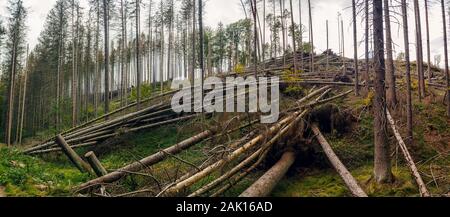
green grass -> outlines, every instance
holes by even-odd
[[[88,180],[88,176],[80,173],[76,168],[69,166],[45,162],[39,159],[21,154],[19,151],[5,148],[0,148],[0,185],[5,187],[7,196],[67,196],[71,195],[71,190],[74,185]]]

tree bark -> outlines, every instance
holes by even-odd
[[[80,171],[81,172],[90,172],[90,166],[80,158],[80,157],[67,143],[64,138],[60,135],[59,134],[56,138],[56,142],[60,147],[69,159]]]
[[[284,176],[295,161],[296,157],[296,153],[289,151],[284,153],[279,161],[268,171],[259,179],[251,186],[240,195],[240,197],[265,197],[269,196],[272,191],[279,182]]]
[[[373,106],[374,108],[374,144],[375,148],[374,173],[375,179],[377,183],[391,182],[393,179],[391,169],[391,162],[389,152],[389,145],[387,139],[387,130],[386,107],[385,69],[384,48],[383,21],[383,8],[382,1],[373,1],[373,25],[374,29],[373,33],[374,37],[374,62],[375,78],[374,82],[375,90],[375,94]]]
[[[421,18],[419,5],[418,0],[414,0],[415,23],[416,29],[416,42],[417,70],[419,82],[419,97],[420,101],[424,96],[425,98],[425,85],[423,65],[423,52],[422,39]]]
[[[402,12],[403,28],[404,39],[405,53],[406,82],[407,88],[407,103],[406,107],[407,119],[407,144],[411,144],[411,143],[413,139],[413,123],[412,102],[412,98],[411,75],[410,52],[409,45],[409,36],[407,6],[406,0],[402,0],[401,3]]]
[[[395,122],[391,115],[389,111],[387,111],[387,117],[395,136],[397,140],[402,151],[406,161],[419,188],[420,194],[423,197],[429,197],[430,195],[429,191],[427,190],[426,185],[423,181],[417,168],[408,150],[408,149],[401,136],[397,129]]]
[[[369,51],[369,40],[370,36],[369,29],[369,0],[365,0],[365,47],[365,68],[363,76],[364,78],[365,84],[363,90],[365,96],[367,96],[369,92],[369,87],[371,82],[370,79],[370,72]]]
[[[147,157],[139,161],[126,166],[114,172],[110,173],[105,176],[95,179],[83,184],[78,188],[84,189],[105,183],[110,183],[116,181],[127,174],[126,172],[130,171],[133,172],[137,172],[150,166],[162,161],[167,158],[167,154],[173,155],[179,153],[184,150],[185,150],[202,141],[213,134],[215,132],[211,129],[201,133],[184,141],[179,143],[164,150]]]
[[[387,80],[386,78],[387,88],[387,103],[390,108],[394,108],[397,104],[396,87],[395,70],[393,56],[393,43],[391,31],[390,10],[389,4],[389,0],[384,0],[384,4],[386,35],[386,51],[387,55],[386,64],[386,72]]]
[[[105,78],[105,82],[104,86],[105,90],[104,96],[105,94],[104,112],[105,114],[109,113],[109,95],[110,91],[109,86],[110,86],[109,73],[109,0],[103,0],[104,18],[104,24],[105,44],[105,54],[104,58],[105,64],[104,68],[105,72],[104,71]]]
[[[427,47],[427,61],[428,65],[427,70],[428,79],[429,83],[432,83],[432,79],[433,75],[431,67],[432,67],[431,60],[431,56],[430,39],[429,20],[429,4],[428,6],[429,0],[424,0],[425,6],[425,13],[426,25]]]
[[[355,179],[340,160],[333,150],[331,146],[327,141],[320,131],[319,126],[318,128],[317,124],[313,124],[312,129],[317,139],[324,150],[325,153],[333,166],[342,178],[349,189],[355,197],[367,197],[367,195],[363,190],[358,184],[358,183]]]
[[[93,151],[86,153],[85,157],[97,176],[100,177],[107,175],[107,171],[106,170],[101,163]]]
[[[447,108],[447,116],[450,117],[450,77],[449,66],[448,47],[447,28],[446,21],[445,4],[444,0],[441,0],[442,15],[443,21],[443,28],[444,36],[443,34],[444,40],[444,49],[445,69],[445,73],[447,88],[446,94]]]
[[[355,80],[355,92],[356,96],[359,96],[359,73],[358,54],[357,29],[357,25],[356,6],[356,0],[352,0],[353,23],[353,32],[354,52]],[[327,69],[328,67],[328,37],[327,39]],[[328,36],[328,20],[327,22],[327,38]]]

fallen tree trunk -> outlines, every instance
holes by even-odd
[[[89,164],[92,168],[96,175],[99,177],[103,176],[107,174],[107,171],[103,166],[97,157],[93,151],[86,153],[85,157],[87,160]]]
[[[85,135],[90,133],[94,133],[105,128],[106,127],[114,125],[122,122],[133,117],[152,111],[162,105],[163,104],[160,104],[153,106],[137,112],[129,114],[119,118],[109,121],[95,125],[72,132],[68,134],[62,134],[66,140],[70,141],[79,136]],[[42,144],[28,149],[24,151],[24,153],[28,153],[46,148],[56,144],[55,143],[54,141],[49,141],[47,142]]]
[[[191,197],[196,197],[201,195],[211,190],[216,187],[221,183],[228,179],[237,173],[243,168],[259,157],[264,152],[269,149],[278,141],[290,131],[297,123],[293,122],[287,126],[283,129],[275,136],[268,142],[255,152],[246,159],[229,171],[217,179],[207,185],[206,185],[190,195],[188,196]]]
[[[278,183],[284,176],[295,161],[296,157],[296,153],[289,151],[284,153],[279,161],[268,171],[250,187],[239,196],[242,197],[265,197],[269,196],[272,191]]]
[[[62,151],[62,149],[58,147],[59,148],[52,148],[44,150],[40,150],[29,153],[27,154],[32,155],[41,154],[45,154],[49,153]],[[95,142],[91,142],[75,145],[71,145],[69,146],[73,149],[79,148],[83,148],[93,146],[97,144],[99,142],[93,141]]]
[[[406,161],[419,188],[420,194],[423,197],[430,197],[430,194],[424,182],[423,181],[411,155],[410,154],[406,145],[397,129],[395,122],[389,111],[387,111],[387,118],[393,131],[396,138],[402,151]]]
[[[195,136],[185,140],[179,143],[164,150],[147,157],[137,162],[133,163],[106,175],[90,181],[79,186],[79,189],[83,190],[103,183],[110,183],[118,180],[129,173],[126,172],[137,172],[150,166],[162,161],[167,158],[167,154],[175,155],[193,146],[194,145],[199,143],[211,135],[216,131],[212,130],[207,130]]]
[[[327,141],[321,132],[317,124],[313,124],[311,127],[314,133],[316,138],[322,147],[325,153],[333,166],[344,181],[347,186],[353,195],[357,197],[367,197],[367,195],[358,184],[357,182],[351,174],[340,160],[333,150],[331,146]]]
[[[87,163],[82,160],[79,156],[66,142],[64,138],[60,135],[59,134],[56,138],[56,143],[58,144],[69,159],[82,173],[87,172],[91,173],[90,167]]]
[[[263,134],[261,134],[250,141],[227,156],[194,175],[183,181],[174,185],[166,190],[165,193],[167,195],[175,195],[189,187],[209,175],[226,165],[228,163],[236,159],[249,150],[253,148],[266,138],[268,137],[270,138],[274,133],[279,131],[283,126],[293,121],[297,122],[298,121],[305,116],[309,112],[305,111],[301,113],[298,112],[286,118],[273,126]]]

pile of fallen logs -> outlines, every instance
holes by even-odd
[[[186,120],[193,118],[196,115],[186,115],[178,114],[172,111],[169,103],[159,103],[149,107],[136,112],[135,112],[100,123],[85,126],[74,130],[68,131],[62,134],[66,141],[70,144],[72,148],[77,148],[93,146],[107,139],[127,133],[135,132],[140,130],[153,128]],[[53,152],[62,150],[57,145],[54,139],[51,139],[37,146],[25,150],[24,153],[31,154],[40,154]]]
[[[351,90],[325,99],[332,91],[332,86],[325,86],[312,91],[296,103],[294,107],[285,111],[281,120],[267,128],[258,128],[229,144],[227,148],[228,152],[215,160],[201,165],[187,172],[182,176],[164,184],[158,181],[158,187],[148,186],[139,190],[122,194],[115,196],[130,196],[143,194],[155,196],[188,196],[192,197],[205,196],[220,196],[247,176],[262,164],[275,145],[290,139],[293,134],[301,138],[306,129],[311,124],[304,122],[316,107],[346,96],[352,92]],[[78,192],[89,192],[95,195],[102,195],[94,192],[120,180],[124,177],[133,174],[142,174],[147,170],[170,157],[175,157],[181,161],[187,163],[176,155],[197,145],[217,135],[219,128],[212,128],[140,160],[83,184],[78,187]],[[268,196],[280,179],[284,176],[296,159],[296,150],[292,147],[286,146],[284,153],[276,164],[240,196]],[[355,196],[367,196],[358,186],[348,171],[341,169],[343,176]],[[337,168],[344,167],[341,163]]]

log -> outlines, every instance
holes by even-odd
[[[160,151],[141,160],[133,163],[106,175],[90,181],[83,184],[79,186],[79,190],[84,190],[91,187],[105,183],[111,183],[118,180],[129,173],[126,172],[139,172],[139,171],[162,161],[167,158],[167,153],[174,155],[179,153],[199,143],[204,140],[208,137],[215,133],[215,130],[207,130],[195,136],[185,140],[162,151]]]
[[[101,163],[97,157],[94,152],[90,151],[91,152],[86,153],[85,157],[95,173],[98,177],[101,177],[107,175],[107,171],[106,170]]]
[[[317,124],[313,124],[311,127],[314,133],[316,138],[322,147],[326,155],[335,169],[344,181],[348,188],[351,192],[353,196],[358,197],[367,197],[367,195],[359,185],[355,179],[344,165],[340,160],[333,150],[331,146],[327,141],[321,132]]]
[[[246,152],[250,149],[254,147],[262,141],[267,137],[274,135],[274,133],[279,131],[284,126],[293,122],[297,122],[303,118],[308,112],[309,114],[309,109],[304,110],[303,112],[299,111],[294,113],[284,119],[273,126],[264,133],[266,134],[261,134],[250,141],[224,158],[206,168],[192,176],[180,182],[175,184],[167,189],[163,194],[170,195],[176,194],[187,188],[191,186],[197,182],[225,165],[230,162],[236,159]],[[297,102],[299,104],[305,103],[308,100],[318,95],[323,91],[329,88],[329,86],[325,86],[309,94]]]
[[[429,197],[431,196],[427,188],[426,189],[426,184],[424,183],[412,157],[409,152],[407,147],[398,130],[397,129],[395,122],[389,111],[387,109],[387,118],[390,125],[398,142],[406,161],[408,166],[409,167],[414,178],[419,188],[420,194],[423,197]]]
[[[293,151],[289,151],[284,153],[279,161],[267,172],[251,186],[238,197],[265,197],[269,196],[272,191],[278,183],[285,175],[296,159],[296,155]]]
[[[162,105],[163,104],[159,104],[154,106],[153,106],[140,111],[123,116],[116,119],[95,125],[85,128],[81,129],[78,131],[73,132],[69,134],[65,134],[65,139],[69,140],[77,137],[78,136],[85,135],[94,132],[94,134],[98,130],[103,130],[103,128],[116,124],[120,123],[126,120],[146,113],[152,111]],[[40,150],[47,147],[50,147],[55,144],[54,141],[50,141],[45,143],[28,149],[23,152],[27,154],[34,151]]]
[[[270,138],[274,133],[279,131],[283,126],[293,121],[298,121],[306,115],[308,111],[302,112],[304,113],[297,112],[293,115],[284,119],[278,123],[273,126],[263,134],[261,134],[233,152],[227,156],[206,168],[196,174],[181,182],[174,185],[166,190],[165,195],[175,195],[189,187],[209,175],[221,168],[228,163],[236,159],[248,151],[253,148],[266,138],[268,137]]]
[[[56,143],[58,144],[69,159],[80,171],[81,172],[91,172],[89,165],[85,162],[79,156],[67,143],[64,138],[60,135],[59,134],[56,138]]]
[[[271,148],[274,144],[288,133],[296,124],[297,123],[293,122],[284,128],[275,136],[268,142],[242,162],[217,179],[207,185],[206,185],[190,195],[188,196],[191,197],[196,197],[201,195],[209,191],[217,186],[221,183],[227,180],[234,175],[244,168],[246,166],[256,159],[263,153],[267,150]]]
[[[58,147],[56,148],[52,148],[44,150],[40,150],[29,153],[29,155],[46,154],[54,152],[58,152],[62,151],[62,149]],[[69,146],[73,149],[79,148],[83,148],[93,146],[97,144],[99,142],[93,141],[95,142],[91,142],[75,145],[71,145]]]

